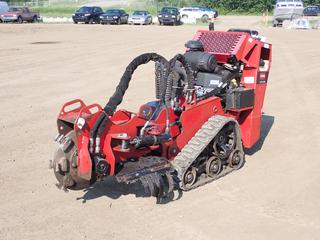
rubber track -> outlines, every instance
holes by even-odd
[[[243,152],[240,132],[238,123],[234,119],[218,115],[219,116],[214,116],[208,119],[198,131],[191,139],[188,143],[175,158],[172,162],[172,167],[176,170],[179,181],[179,185],[181,189],[186,191],[203,185],[207,183],[215,180],[221,177],[226,175],[234,170],[234,169],[227,166],[224,166],[220,174],[214,177],[203,177],[199,176],[196,183],[190,187],[186,188],[182,183],[182,179],[186,171],[191,167],[193,163],[197,158],[225,125],[229,122],[234,122],[235,124],[237,140],[236,148]]]

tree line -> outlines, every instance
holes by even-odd
[[[233,13],[263,13],[267,11],[270,12],[272,11],[276,3],[276,0],[157,0],[163,4],[172,4],[170,5],[181,7],[195,5],[202,5],[210,7],[219,10],[219,12],[223,14],[235,12]],[[320,0],[304,0],[304,6],[313,5],[320,5]]]
[[[157,6],[157,9],[163,6],[170,6],[183,7],[196,5],[200,5],[210,7],[218,10],[220,14],[236,13],[251,14],[262,14],[268,11],[269,13],[273,10],[276,0],[137,0],[137,2],[144,3],[150,8]],[[8,2],[19,3],[28,3],[32,2],[41,3],[48,1],[49,0],[4,0]],[[320,5],[320,0],[304,0],[304,6],[313,5]],[[71,2],[75,1],[61,0],[54,3],[57,5]],[[81,1],[82,5],[86,2]],[[88,2],[91,0],[87,0]]]

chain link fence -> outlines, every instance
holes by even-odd
[[[62,5],[60,6],[76,5],[80,5],[85,3],[87,1],[79,0],[70,0],[66,1],[52,0],[34,0],[30,1],[20,1],[8,2],[8,5],[11,6],[21,6],[40,7],[57,6]]]
[[[30,7],[34,10],[40,12],[41,15],[46,16],[57,16],[62,17],[69,16],[77,9],[81,6],[86,5],[93,5],[102,7],[105,10],[111,8],[121,8],[125,10],[129,13],[131,13],[136,10],[148,10],[152,15],[156,16],[162,7],[168,6],[181,8],[182,7],[197,5],[195,0],[172,0],[168,1],[150,0],[31,0],[8,2],[9,6],[26,6]]]
[[[104,0],[63,0],[65,1],[57,0],[27,0],[25,1],[15,1],[13,2],[9,1],[8,4],[10,6],[25,6],[36,7],[59,6],[65,6],[72,5],[77,6],[88,4],[93,4],[104,6],[126,7],[130,7],[145,8],[151,8],[160,10],[163,6],[182,7],[194,5],[197,3],[195,0],[172,0],[168,1],[150,0],[108,0],[110,1]]]

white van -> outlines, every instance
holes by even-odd
[[[0,1],[0,12],[8,12],[9,8],[7,2],[3,1]]]
[[[273,26],[275,27],[282,24],[283,21],[286,20],[292,21],[294,19],[299,18],[303,16],[303,0],[277,0],[276,5],[274,11],[273,22]]]

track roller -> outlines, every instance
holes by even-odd
[[[230,155],[228,161],[229,166],[234,169],[240,169],[244,164],[245,160],[244,153],[241,151],[237,149],[233,151]]]
[[[185,187],[188,188],[192,186],[196,181],[197,177],[196,172],[196,168],[194,167],[190,167],[185,173],[183,177],[182,182],[181,184]]]
[[[214,156],[213,156],[207,160],[206,165],[206,173],[209,177],[213,177],[217,176],[221,172],[222,166],[221,160],[218,158]]]

